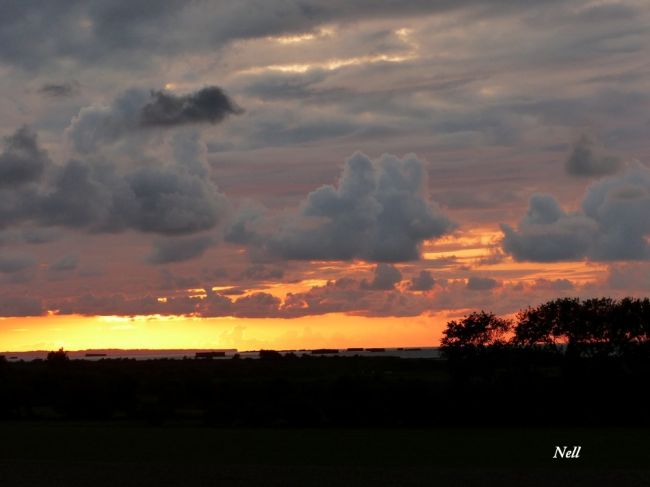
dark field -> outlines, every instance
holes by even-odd
[[[211,485],[326,486],[368,485],[377,486],[479,485],[647,485],[650,480],[650,452],[647,445],[649,431],[645,429],[487,428],[381,429],[235,429],[188,427],[154,427],[120,423],[104,424],[31,423],[3,423],[0,453],[0,485],[13,487],[60,486],[207,486]],[[556,444],[583,445],[580,459],[555,460],[551,458]]]
[[[261,360],[49,361],[1,364],[0,486],[197,486],[225,485],[303,486],[538,485],[650,485],[650,426],[645,388],[647,373],[646,359],[567,362],[562,358],[535,357],[510,354],[452,363],[432,360],[373,358],[269,357]],[[582,446],[578,459],[552,459],[556,446]]]

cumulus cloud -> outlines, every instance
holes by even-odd
[[[301,212],[263,242],[271,254],[288,259],[307,260],[345,260],[357,258],[366,260],[384,262],[395,262],[419,259],[421,243],[427,239],[433,239],[451,231],[455,226],[427,196],[426,172],[422,163],[412,154],[402,159],[389,155],[383,155],[379,160],[373,161],[364,154],[357,152],[347,161],[337,186],[325,185],[310,193],[302,205]]]
[[[582,209],[585,215],[598,223],[599,231],[593,254],[594,259],[603,260],[623,260],[646,259],[650,257],[650,249],[646,240],[646,236],[650,235],[650,170],[641,166],[637,166],[620,175],[604,179],[589,186],[582,202]]]
[[[66,130],[66,134],[72,145],[78,153],[91,153],[97,150],[100,145],[113,143],[122,138],[131,136],[143,137],[150,134],[142,131],[153,127],[166,128],[190,124],[207,123],[215,124],[223,120],[226,116],[241,113],[241,109],[218,86],[209,86],[192,93],[178,95],[164,91],[148,91],[136,88],[129,89],[118,96],[108,105],[94,105],[82,108]]]
[[[599,180],[588,187],[583,198],[580,212],[565,213],[551,195],[536,195],[531,198],[528,212],[515,229],[507,225],[502,225],[504,236],[502,244],[504,250],[518,260],[547,261],[566,260],[587,258],[600,261],[619,260],[647,260],[650,256],[650,248],[646,239],[650,234],[650,170],[639,165],[618,175]]]
[[[4,138],[4,149],[0,156],[0,189],[3,187],[20,185],[38,180],[43,173],[46,167],[50,162],[46,152],[39,147],[36,134],[27,127],[23,126],[15,131],[13,134]]]
[[[114,163],[113,159],[89,156],[83,159],[72,159],[62,164],[52,164],[46,152],[38,147],[36,135],[26,128],[22,128],[6,140],[6,149],[0,156],[0,227],[27,223],[30,234],[25,236],[25,241],[47,241],[47,236],[37,228],[56,226],[83,229],[95,232],[114,232],[129,229],[165,235],[185,235],[211,229],[218,223],[228,210],[229,202],[209,177],[204,147],[195,134],[176,134],[171,143],[173,155],[164,160],[150,159],[146,165]]]
[[[572,151],[565,163],[565,168],[568,173],[575,176],[600,176],[615,173],[621,168],[622,163],[619,158],[609,155],[603,154],[603,150],[591,136],[583,135],[574,146]]]
[[[241,113],[241,109],[227,96],[221,88],[214,86],[201,89],[197,92],[183,95],[176,95],[172,93],[161,91],[151,91],[151,100],[140,109],[140,123],[146,126],[170,126],[197,123],[215,123],[219,122],[229,115]]]
[[[383,263],[380,263],[375,267],[373,279],[369,282],[364,279],[361,283],[361,287],[365,289],[376,290],[390,290],[395,289],[395,285],[401,281],[402,275],[400,271],[392,265]]]
[[[412,278],[409,285],[409,289],[413,291],[428,291],[432,289],[435,284],[435,279],[431,275],[430,271],[423,270],[416,276]]]
[[[42,224],[66,226],[76,228],[86,228],[93,231],[117,231],[128,229],[167,235],[180,235],[194,233],[214,227],[228,206],[226,198],[209,179],[202,178],[174,165],[141,167],[123,175],[110,165],[97,165],[74,160],[69,162],[59,170],[50,189],[37,200],[31,217]]]
[[[190,237],[172,238],[155,240],[153,244],[154,247],[152,252],[147,259],[150,263],[157,264],[162,264],[186,261],[202,255],[214,242],[214,238],[209,235],[202,235],[204,236]]]
[[[502,245],[505,252],[512,255],[516,260],[528,260],[542,262],[577,259],[582,258],[588,251],[598,230],[597,223],[583,215],[565,213],[553,196],[546,194],[535,194],[530,198],[528,213],[522,218],[516,230],[507,224],[500,225],[504,235]]]

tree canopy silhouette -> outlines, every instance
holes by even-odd
[[[69,357],[67,352],[62,348],[57,351],[52,351],[48,353],[47,358],[47,362],[53,364],[60,364],[69,362]]]
[[[450,321],[447,325],[447,329],[443,332],[444,336],[441,342],[441,347],[446,353],[456,350],[466,350],[466,351],[505,344],[505,337],[512,327],[512,321],[497,316],[492,313],[488,313],[484,311],[470,313],[459,321]]]
[[[558,352],[563,351],[570,356],[603,356],[622,355],[650,345],[650,299],[624,298],[620,300],[603,297],[583,300],[576,298],[560,298],[519,311],[514,323],[484,311],[471,313],[460,321],[449,321],[440,345],[444,352],[465,349],[497,348],[501,346],[524,348],[548,349]],[[510,338],[505,339],[510,331],[514,332]]]

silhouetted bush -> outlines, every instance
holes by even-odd
[[[274,350],[260,350],[259,353],[259,358],[263,360],[275,360],[282,359],[283,357],[281,353]]]
[[[57,351],[52,351],[48,353],[47,358],[47,363],[54,365],[59,365],[63,364],[68,363],[70,359],[67,352],[62,348]]]

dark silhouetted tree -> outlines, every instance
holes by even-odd
[[[62,348],[57,351],[52,351],[48,353],[47,358],[47,362],[55,365],[58,364],[65,364],[70,360],[67,352]]]
[[[277,351],[273,350],[260,350],[259,353],[259,358],[263,360],[275,360],[282,359],[283,357],[281,353]]]
[[[518,313],[513,342],[518,345],[525,346],[537,346],[541,345],[554,346],[567,342],[567,330],[574,328],[579,316],[580,301],[575,298],[561,298],[540,305],[534,308],[530,307]]]
[[[447,325],[447,329],[443,332],[444,336],[441,342],[441,348],[443,352],[448,355],[455,352],[462,351],[474,351],[488,347],[493,347],[506,344],[505,336],[511,330],[512,324],[510,320],[501,318],[491,313],[481,311],[471,313],[459,321],[450,321]]]

